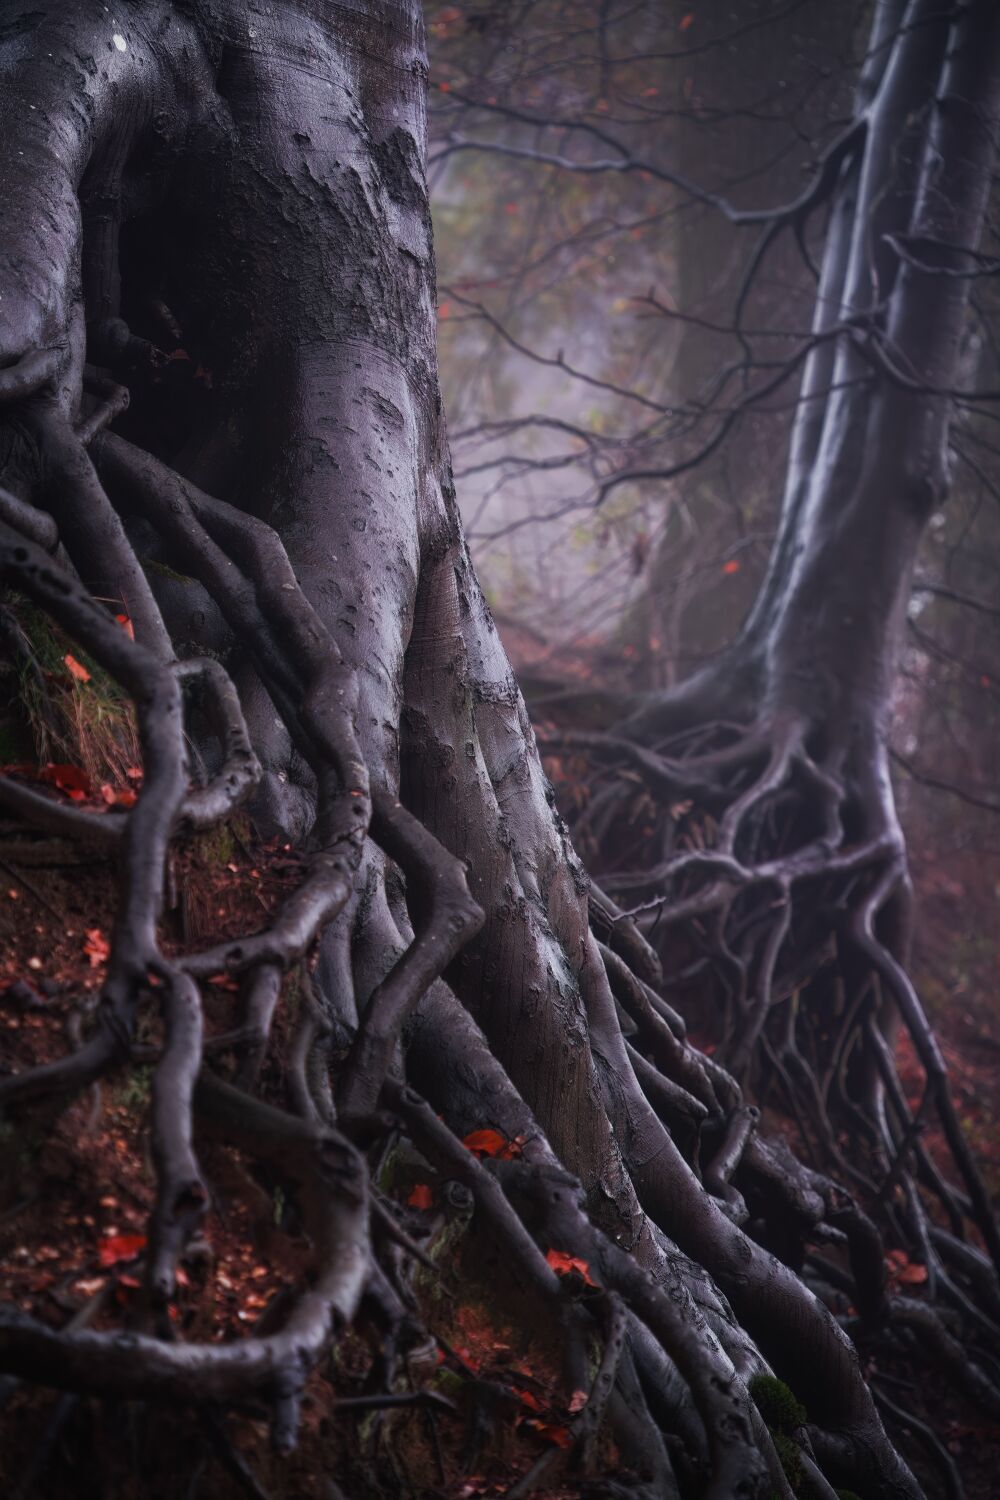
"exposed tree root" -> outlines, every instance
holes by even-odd
[[[481,1212],[508,1245],[511,1262],[580,1348],[594,1336],[605,1350],[590,1396],[571,1429],[572,1451],[584,1450],[609,1412],[630,1316],[638,1318],[689,1395],[687,1471],[681,1463],[681,1492],[701,1473],[712,1495],[763,1494],[782,1481],[764,1426],[754,1416],[745,1381],[764,1361],[724,1352],[735,1331],[725,1304],[710,1294],[711,1317],[697,1307],[706,1290],[649,1226],[639,1233],[645,1269],[587,1217],[574,1178],[567,1176],[501,1074],[492,1104],[478,1093],[471,1108],[526,1139],[524,1160],[492,1173],[469,1153],[449,1127],[387,1076],[403,1026],[483,918],[467,892],[463,870],[419,822],[385,794],[375,794],[371,832],[406,878],[418,931],[362,1010],[345,1058],[320,1094],[308,1059],[330,1039],[321,1007],[292,1050],[290,1088],[299,1119],[213,1077],[203,1059],[198,981],[225,969],[242,977],[247,1020],[227,1041],[265,1045],[280,972],[300,963],[349,898],[362,844],[366,777],[351,746],[355,692],[337,667],[337,654],[297,589],[256,591],[254,571],[238,589],[220,588],[219,550],[191,504],[179,515],[190,530],[185,562],[215,573],[216,597],[233,625],[252,641],[275,700],[305,705],[287,711],[291,729],[312,761],[320,792],[315,851],[302,884],[263,933],[168,963],[156,938],[167,837],[224,814],[255,785],[249,741],[222,667],[210,667],[223,767],[204,788],[188,790],[178,682],[189,672],[158,665],[33,544],[5,537],[4,575],[46,608],[136,695],[147,776],[135,810],[114,817],[126,892],[96,1034],[77,1055],[0,1083],[0,1099],[7,1109],[78,1091],[127,1060],[139,1007],[159,1004],[166,1020],[165,1045],[155,1061],[151,1135],[158,1188],[146,1272],[151,1314],[172,1297],[176,1263],[208,1204],[192,1144],[203,1130],[233,1140],[297,1185],[315,1249],[315,1277],[282,1314],[279,1330],[233,1346],[188,1346],[140,1334],[57,1333],[18,1314],[4,1314],[0,1344],[4,1367],[20,1376],[90,1392],[225,1406],[267,1399],[278,1442],[292,1444],[302,1383],[334,1332],[355,1318],[372,1275],[393,1283],[391,1264],[374,1262],[364,1161],[330,1123],[335,1098],[346,1129],[366,1138],[365,1120],[380,1101],[399,1119],[419,1149],[450,1178],[467,1183]],[[633,1015],[653,1060],[640,1063],[650,1095],[692,1152],[708,1121],[717,1132],[697,1194],[714,1193],[730,1215],[755,1113],[740,1106],[736,1084],[686,1043],[678,1016],[608,947],[601,958],[627,1018]],[[846,1368],[860,1466],[888,1494],[912,1492],[865,1402],[863,1385]],[[583,1305],[569,1304],[542,1251],[566,1246],[585,1258],[604,1291]],[[277,538],[258,525],[254,544],[288,585],[289,576]],[[322,648],[321,670],[334,673],[334,702],[301,680]],[[607,1079],[613,1091],[635,1089],[619,1032],[621,1058]],[[439,1101],[462,1129],[464,1102],[446,1089]],[[512,1492],[526,1494],[553,1464],[551,1457]],[[770,1280],[779,1267],[762,1263],[758,1275]],[[202,516],[218,513],[199,497]]]

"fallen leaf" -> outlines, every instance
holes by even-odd
[[[691,25],[695,19],[693,11],[692,13],[686,13],[680,20],[678,29],[682,32],[686,31]]]
[[[589,1394],[586,1390],[578,1389],[573,1392],[568,1408],[569,1413],[574,1415],[580,1412],[586,1405],[589,1399]]]
[[[110,952],[110,946],[102,931],[99,927],[86,930],[83,951],[88,955],[91,967],[97,967],[108,960]]]
[[[115,619],[132,641],[135,639],[134,627],[129,617],[125,614],[116,614]]]
[[[463,1144],[479,1158],[494,1157],[504,1160],[511,1160],[522,1156],[526,1137],[522,1135],[512,1139],[508,1139],[495,1129],[487,1128],[473,1132],[464,1138]]]
[[[99,1292],[105,1284],[105,1279],[101,1277],[79,1279],[73,1283],[73,1290],[78,1292],[86,1296],[92,1296]]]
[[[894,1285],[912,1286],[924,1284],[928,1278],[927,1266],[911,1262],[906,1252],[900,1249],[894,1249],[887,1252],[885,1258],[889,1281]]]
[[[146,1235],[136,1234],[117,1234],[108,1236],[101,1240],[98,1249],[99,1264],[105,1268],[135,1259],[147,1245]]]
[[[67,653],[64,657],[64,662],[71,675],[79,681],[85,683],[91,681],[91,675],[87,668],[78,661],[71,654]]]
[[[109,806],[119,806],[130,807],[134,805],[137,799],[137,793],[130,788],[116,789],[106,783],[102,783],[98,790],[104,802]]]
[[[558,1250],[550,1249],[546,1254],[546,1259],[549,1265],[560,1275],[579,1274],[585,1283],[592,1287],[597,1287],[598,1283],[594,1281],[590,1275],[588,1262],[580,1258]]]
[[[425,1211],[431,1209],[433,1202],[433,1195],[429,1185],[421,1183],[414,1186],[407,1199],[407,1205]]]
[[[535,1419],[530,1419],[524,1424],[537,1431],[540,1436],[564,1449],[572,1446],[572,1437],[567,1427],[543,1422]]]
[[[82,768],[69,764],[60,764],[48,763],[38,773],[38,779],[54,786],[65,793],[74,801],[84,800],[92,795],[92,785],[88,776]]]
[[[478,1130],[472,1132],[463,1139],[463,1145],[470,1151],[478,1157],[498,1157],[502,1155],[508,1144],[507,1139],[499,1132],[494,1129],[487,1128]]]
[[[722,571],[724,575],[733,575],[740,571],[741,565],[738,559],[729,559],[723,566]]]

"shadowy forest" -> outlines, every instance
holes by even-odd
[[[991,1500],[1000,1458],[1000,947],[1000,5],[987,0],[207,0],[0,0],[0,1480],[21,1500]]]

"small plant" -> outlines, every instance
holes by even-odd
[[[151,1089],[152,1069],[147,1066],[137,1066],[135,1069],[116,1091],[116,1102],[128,1109],[144,1109],[149,1102]]]

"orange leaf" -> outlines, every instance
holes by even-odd
[[[740,571],[741,565],[737,559],[731,559],[723,565],[722,572],[726,575],[732,575]]]
[[[681,19],[679,23],[679,30],[682,32],[686,31],[691,25],[695,18],[693,13],[686,13]]]
[[[234,976],[225,972],[223,972],[209,977],[207,982],[219,988],[236,993],[239,989],[239,982]]]
[[[146,1246],[147,1242],[146,1236],[141,1234],[122,1234],[107,1236],[100,1241],[98,1252],[99,1264],[106,1268],[122,1262],[130,1261],[136,1258]]]
[[[890,1283],[897,1285],[919,1285],[927,1282],[928,1274],[926,1266],[911,1262],[906,1252],[900,1249],[891,1249],[886,1254],[885,1259]]]
[[[422,1210],[430,1210],[433,1203],[433,1197],[431,1189],[427,1184],[421,1183],[414,1186],[406,1201],[407,1205]]]
[[[70,654],[67,653],[64,658],[65,665],[73,677],[82,682],[88,682],[92,679],[90,672]]]
[[[493,1129],[481,1129],[472,1132],[463,1139],[463,1145],[478,1157],[495,1157],[503,1154],[508,1144],[506,1138],[499,1132]]]
[[[572,1438],[568,1429],[564,1426],[545,1423],[531,1418],[526,1424],[536,1430],[540,1436],[564,1449],[572,1446]]]
[[[115,614],[115,621],[121,626],[130,639],[134,641],[135,637],[134,628],[130,618],[125,614]]]
[[[100,784],[99,790],[101,797],[108,806],[118,805],[128,807],[134,806],[138,795],[132,790],[128,788],[118,790],[113,788],[108,783]]]
[[[579,1274],[585,1283],[593,1288],[599,1286],[590,1275],[588,1262],[580,1258],[571,1256],[566,1252],[550,1249],[546,1254],[546,1259],[549,1265],[560,1275]]]
[[[94,928],[86,930],[83,951],[88,955],[91,967],[97,967],[108,960],[110,952],[110,946],[102,931],[98,926]]]
[[[536,1412],[541,1412],[544,1408],[543,1403],[534,1395],[529,1391],[518,1388],[514,1388],[514,1393],[518,1398],[521,1404],[530,1410]]]

